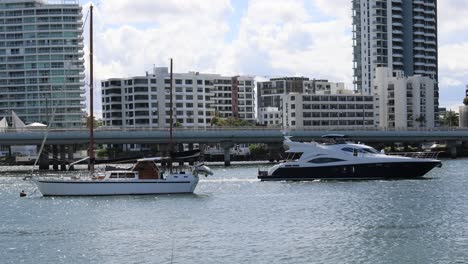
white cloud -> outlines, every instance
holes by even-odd
[[[446,0],[442,1],[438,1],[438,23],[439,31],[441,35],[446,35],[455,34],[460,31],[465,33],[468,26],[468,1],[464,0]]]
[[[241,21],[238,38],[228,46],[217,66],[218,70],[265,75],[300,75],[315,78],[329,78],[333,80],[351,82],[352,66],[352,43],[350,35],[350,20],[331,20],[327,22],[313,22],[313,18],[308,14],[304,1],[275,1],[256,0],[250,1],[246,14]]]
[[[246,10],[234,10],[233,5],[235,0],[219,0],[215,1],[199,0],[101,0],[96,5],[95,30],[95,75],[97,80],[115,77],[142,75],[154,65],[161,66],[168,65],[169,58],[173,56],[175,63],[175,71],[182,72],[193,70],[212,73],[280,76],[291,75],[315,78],[327,78],[333,81],[344,81],[351,88],[352,72],[351,0],[249,0]],[[445,0],[438,3],[439,25],[439,74],[441,82],[441,102],[455,102],[464,93],[464,89],[452,89],[468,82],[468,0]],[[237,18],[232,23],[233,13]]]
[[[224,44],[224,38],[229,29],[227,22],[223,15],[231,12],[232,8],[228,1],[138,1],[116,0],[118,1],[104,1],[96,7],[95,55],[96,67],[96,78],[101,79],[139,75],[143,75],[145,71],[150,70],[153,64],[163,66],[168,64],[170,57],[174,58],[175,64],[175,71],[181,72],[195,69],[200,71],[213,69],[213,61],[221,51]]]
[[[312,0],[313,3],[325,14],[331,17],[334,17],[339,18],[345,20],[349,19],[349,22],[351,22],[351,16],[352,12],[351,5],[351,1],[335,0]]]
[[[442,77],[440,81],[440,85],[442,88],[447,87],[451,87],[462,86],[463,84],[460,80],[451,78],[449,77]]]
[[[122,0],[106,0],[101,2],[100,8],[104,13],[108,14],[105,18],[107,23],[120,25],[124,23],[130,24],[135,23],[159,23],[167,25],[186,19],[190,20],[196,17],[218,20],[224,16],[232,10],[229,0],[218,0],[214,1],[198,0],[173,0],[169,1],[165,0],[140,0],[136,1]]]
[[[463,43],[458,43],[440,46],[439,47],[439,64],[440,70],[445,71],[449,71],[455,74],[461,75],[465,75],[468,71],[468,41]]]

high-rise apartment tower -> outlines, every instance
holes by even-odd
[[[52,127],[78,127],[82,125],[82,111],[84,107],[84,89],[83,30],[82,9],[77,0],[44,1],[40,0],[5,0],[0,2],[0,116],[8,116],[12,110],[26,123],[38,122],[47,123],[53,115]]]
[[[355,89],[365,94],[372,94],[375,88],[374,81],[377,67],[386,67],[392,71],[403,71],[406,76],[420,75],[430,77],[437,81],[438,70],[437,65],[438,56],[437,49],[437,0],[352,0],[353,16],[354,76]],[[438,100],[438,90],[436,84],[435,91],[435,99]]]

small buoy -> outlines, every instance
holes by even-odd
[[[27,195],[23,189],[20,193],[20,197],[26,197]]]

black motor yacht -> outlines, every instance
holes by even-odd
[[[382,179],[405,179],[418,178],[422,177],[436,166],[441,166],[441,161],[437,159],[437,152],[420,152],[414,153],[410,156],[388,155],[380,152],[369,146],[363,144],[350,142],[343,137],[338,138],[338,135],[333,135],[333,139],[323,143],[315,142],[308,143],[291,141],[289,137],[285,139],[284,144],[289,157],[286,161],[276,165],[267,171],[259,171],[258,178],[263,181],[281,180],[302,181],[322,179],[331,180],[359,180]]]

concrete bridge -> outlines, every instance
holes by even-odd
[[[447,143],[451,156],[456,157],[461,150],[464,142],[468,142],[468,130],[455,129],[451,130],[441,130],[332,130],[292,130],[285,133],[295,140],[302,141],[310,141],[318,139],[327,134],[345,134],[354,140],[369,143],[383,143],[406,142],[420,143],[436,141]],[[229,165],[229,148],[240,143],[266,143],[271,153],[278,152],[284,138],[283,133],[280,129],[256,128],[214,128],[198,130],[188,129],[175,129],[173,135],[174,143],[188,143],[211,144],[220,143],[225,150],[225,163]],[[47,133],[47,145],[63,149],[65,145],[88,144],[89,140],[89,131],[84,129],[78,130],[47,130],[35,129],[33,130],[6,130],[0,133],[0,145],[40,145]],[[95,130],[95,144],[155,144],[166,145],[169,141],[169,134],[168,130],[143,128],[137,129],[101,129]],[[57,150],[61,153],[66,150]]]
[[[319,139],[322,135],[331,134],[342,134],[347,135],[354,140],[371,143],[376,142],[382,143],[389,142],[417,142],[440,141],[455,141],[468,142],[468,130],[460,130],[455,130],[336,130],[290,130],[286,134],[292,136],[294,140],[303,141],[309,141]],[[174,143],[203,143],[210,144],[223,142],[242,143],[280,143],[283,139],[283,132],[279,129],[233,128],[220,129],[193,130],[185,129],[175,129],[173,135]],[[164,144],[169,142],[169,133],[167,130],[155,129],[97,129],[94,134],[96,144]],[[0,133],[0,144],[5,145],[40,145],[44,138],[46,131],[37,129],[20,131],[8,130]],[[46,144],[56,145],[79,144],[85,144],[89,142],[89,132],[86,130],[49,130]]]

